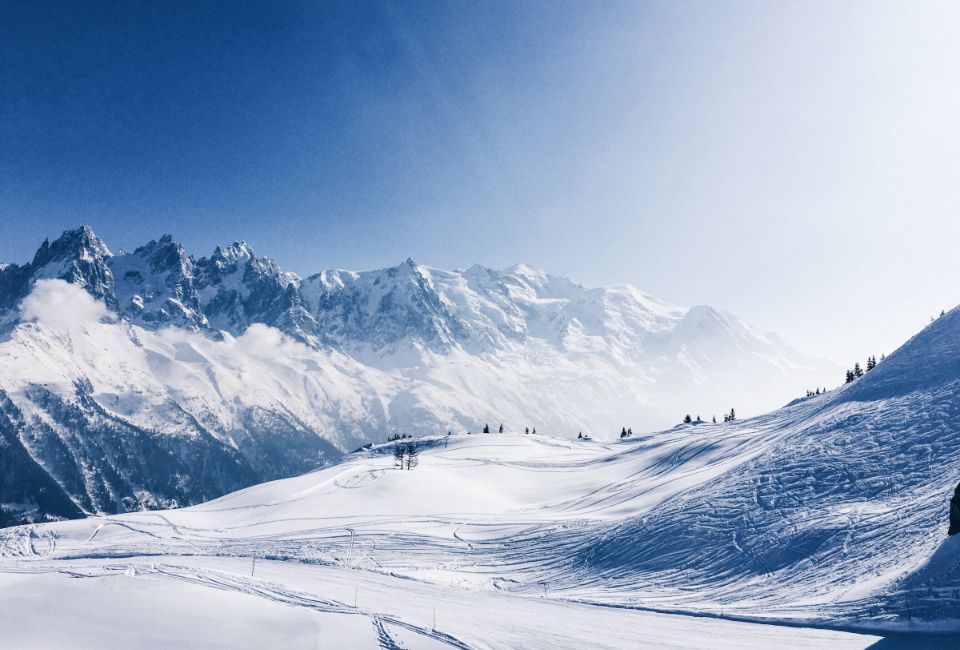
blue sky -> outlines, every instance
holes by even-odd
[[[131,248],[168,231],[198,256],[238,238],[302,275],[333,266],[358,269],[393,265],[406,258],[445,268],[525,262],[591,285],[631,283],[668,301],[719,305],[811,352],[845,362],[890,350],[942,309],[960,302],[956,248],[960,199],[960,11],[954,3],[808,2],[511,2],[31,3],[0,0],[0,261],[26,262],[43,238],[89,222],[113,248]]]

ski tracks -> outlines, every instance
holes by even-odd
[[[378,643],[383,650],[403,650],[403,647],[394,640],[387,630],[381,617],[376,615],[372,617],[372,622],[377,634]]]
[[[380,646],[386,650],[403,650],[403,646],[391,636],[385,625],[396,626],[459,650],[472,650],[470,646],[452,635],[440,631],[417,625],[388,614],[366,611],[338,601],[319,598],[309,594],[288,589],[278,584],[246,578],[238,575],[208,570],[199,570],[177,566],[157,566],[153,572],[178,580],[224,590],[243,593],[283,604],[310,609],[326,613],[369,616],[376,630]]]

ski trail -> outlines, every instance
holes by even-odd
[[[453,636],[442,632],[417,626],[388,615],[379,615],[378,618],[393,625],[403,628],[460,650],[471,650],[471,647]]]
[[[403,650],[403,648],[394,640],[386,629],[380,616],[372,616],[372,622],[377,634],[377,638],[380,646],[383,650]]]
[[[27,549],[30,556],[46,559],[50,558],[53,554],[56,548],[56,541],[54,536],[50,532],[41,537],[48,547],[41,552],[37,550],[36,542],[37,538],[34,527],[32,526],[27,529]]]
[[[377,612],[369,612],[335,600],[324,599],[268,582],[245,578],[238,575],[209,570],[198,570],[185,567],[157,566],[153,572],[178,580],[229,591],[236,591],[280,603],[327,613],[371,616],[378,631],[378,637],[383,648],[403,650],[403,646],[397,643],[383,626],[385,622],[402,628],[459,650],[471,650],[471,646],[450,634],[414,624],[391,615]]]

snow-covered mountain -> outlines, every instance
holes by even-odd
[[[935,321],[860,379],[837,390],[797,401],[766,415],[736,422],[691,424],[617,441],[575,440],[521,433],[433,436],[376,445],[316,472],[249,488],[189,509],[96,518],[0,530],[0,593],[63,596],[80,603],[51,625],[43,611],[13,596],[0,597],[0,608],[35,624],[42,639],[70,638],[81,647],[98,647],[104,628],[138,646],[158,638],[200,645],[236,636],[218,615],[196,616],[185,604],[234,597],[234,607],[262,612],[262,622],[234,644],[254,647],[265,642],[264,629],[283,634],[285,647],[312,647],[318,637],[336,647],[723,648],[905,647],[950,648],[960,643],[960,535],[948,537],[949,504],[960,477],[960,307]],[[411,471],[396,468],[393,450],[400,445],[417,445],[419,464]],[[191,634],[155,611],[181,611],[196,623]],[[109,605],[120,599],[139,625],[113,616]]]
[[[241,242],[218,248],[209,257],[193,258],[168,235],[128,253],[112,253],[88,226],[42,244],[30,264],[0,266],[0,462],[5,470],[0,503],[20,517],[123,511],[197,503],[256,482],[299,473],[394,432],[478,431],[486,424],[572,436],[579,431],[612,438],[626,425],[638,432],[675,423],[686,413],[708,419],[735,406],[741,414],[767,410],[839,375],[831,365],[806,359],[773,336],[761,334],[729,314],[706,306],[680,309],[630,287],[588,288],[522,265],[499,271],[476,266],[464,271],[440,271],[407,261],[396,267],[369,272],[327,271],[303,279],[285,271]]]

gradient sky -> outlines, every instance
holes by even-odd
[[[497,268],[522,261],[590,285],[629,283],[678,304],[712,303],[782,336],[803,351],[845,363],[891,350],[941,310],[960,303],[960,4],[947,2],[447,2],[0,2],[0,261],[26,262],[43,239],[89,222],[112,248],[132,248],[169,231],[199,257],[219,243],[245,238],[258,252],[303,275],[330,267],[361,269],[394,265],[409,256],[432,267],[457,268],[478,263]]]

